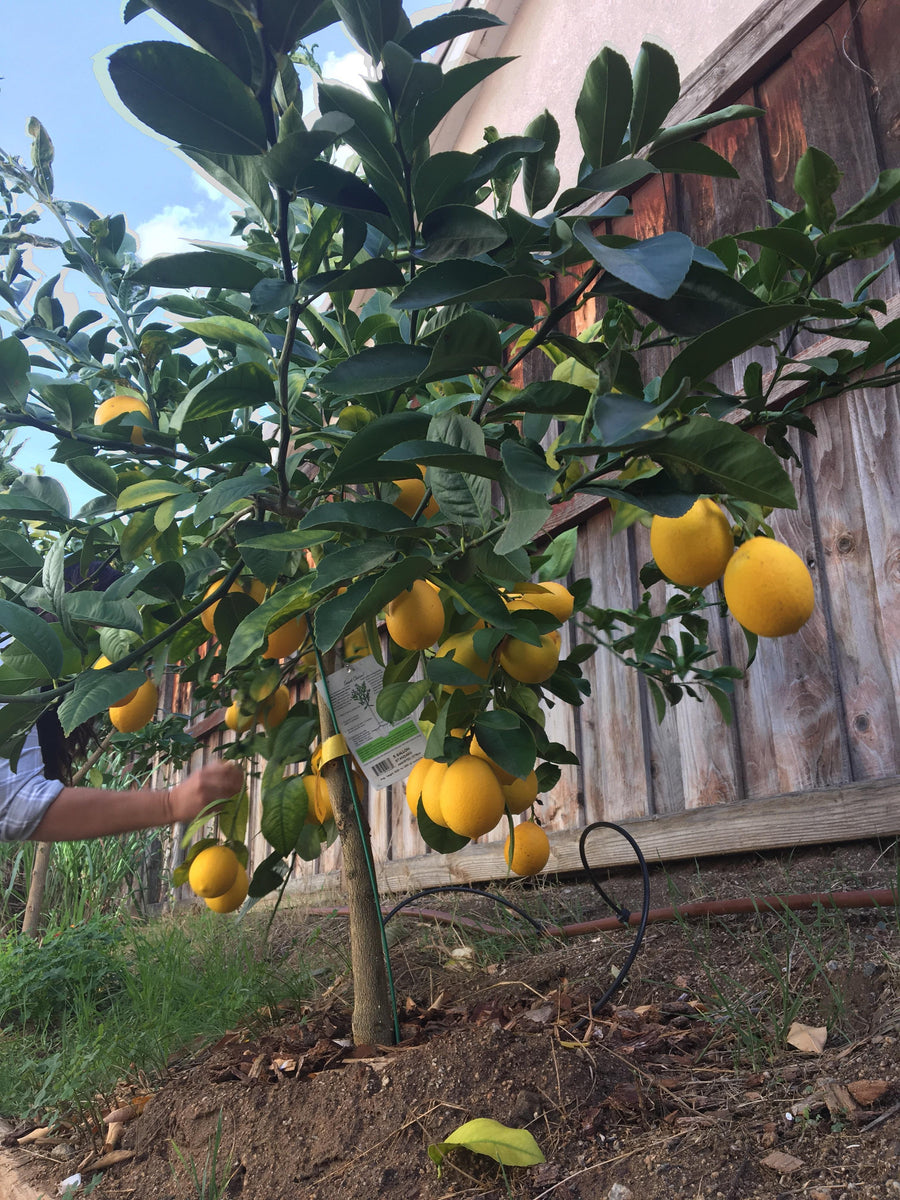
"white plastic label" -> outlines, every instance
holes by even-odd
[[[385,788],[406,778],[414,765],[424,754],[426,740],[412,715],[397,724],[383,721],[376,712],[375,701],[382,685],[383,669],[372,655],[342,666],[326,679],[338,728],[361,767],[370,786],[377,789]]]

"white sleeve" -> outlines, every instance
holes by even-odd
[[[50,806],[64,788],[62,781],[46,779],[36,728],[32,729],[27,736],[17,764],[17,770],[13,772],[7,759],[0,759],[0,843],[27,840],[31,836]]]

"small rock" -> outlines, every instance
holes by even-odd
[[[70,1143],[64,1142],[60,1142],[50,1150],[50,1157],[55,1160],[61,1162],[67,1161],[76,1155],[76,1147]]]
[[[862,971],[864,977],[871,978],[879,969],[878,964],[868,961],[863,964]]]
[[[633,1200],[633,1194],[632,1190],[622,1183],[617,1182],[612,1185],[608,1194],[608,1200]]]

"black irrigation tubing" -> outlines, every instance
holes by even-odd
[[[619,834],[629,842],[636,856],[642,874],[642,905],[636,933],[626,958],[611,984],[599,999],[591,1007],[591,1017],[596,1016],[625,982],[629,971],[641,947],[648,919],[650,899],[650,879],[646,861],[636,841],[628,831],[613,822],[599,821],[585,827],[579,841],[579,852],[584,869],[591,884],[622,925],[627,928],[631,922],[632,912],[614,901],[597,882],[594,871],[588,863],[584,847],[588,836],[598,828],[608,828]],[[424,889],[404,899],[383,916],[384,926],[398,912],[424,897],[440,893],[453,892],[469,893],[502,905],[523,918],[541,935],[553,935],[557,927],[537,921],[516,904],[483,888],[466,885],[445,885]],[[587,1024],[586,1018],[578,1024]]]

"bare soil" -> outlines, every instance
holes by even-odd
[[[266,1017],[174,1062],[138,1118],[127,1124],[122,1146],[134,1156],[101,1172],[84,1163],[96,1200],[191,1200],[198,1195],[184,1161],[202,1171],[218,1145],[218,1179],[228,1185],[205,1194],[253,1200],[438,1200],[471,1197],[571,1200],[788,1200],[900,1200],[900,920],[893,908],[754,915],[651,925],[625,987],[599,1013],[591,1011],[628,951],[634,930],[540,938],[494,903],[465,894],[423,901],[456,916],[456,924],[400,914],[389,927],[402,1037],[399,1046],[352,1047],[349,1030],[350,991],[342,952],[343,919],[295,907],[279,914],[270,945],[287,957],[305,939],[336,948],[331,972],[315,999]],[[653,873],[652,904],[763,894],[897,886],[897,848],[860,843],[789,856],[735,858]],[[531,1130],[547,1161],[530,1167],[506,1167],[462,1149],[448,1154],[440,1177],[426,1149],[475,1116]],[[565,926],[609,915],[602,901],[583,880],[506,889],[503,894],[544,919]],[[51,1195],[70,1168],[37,1155],[21,1163],[22,1176]],[[791,1020],[828,1032],[823,1052],[803,1052],[785,1040]],[[640,907],[639,879],[623,871],[609,878],[609,891],[631,909]],[[76,1164],[91,1154],[90,1135],[81,1130]],[[467,917],[503,931],[488,935],[460,922]],[[137,1089],[124,1085],[119,1100],[128,1102]]]

